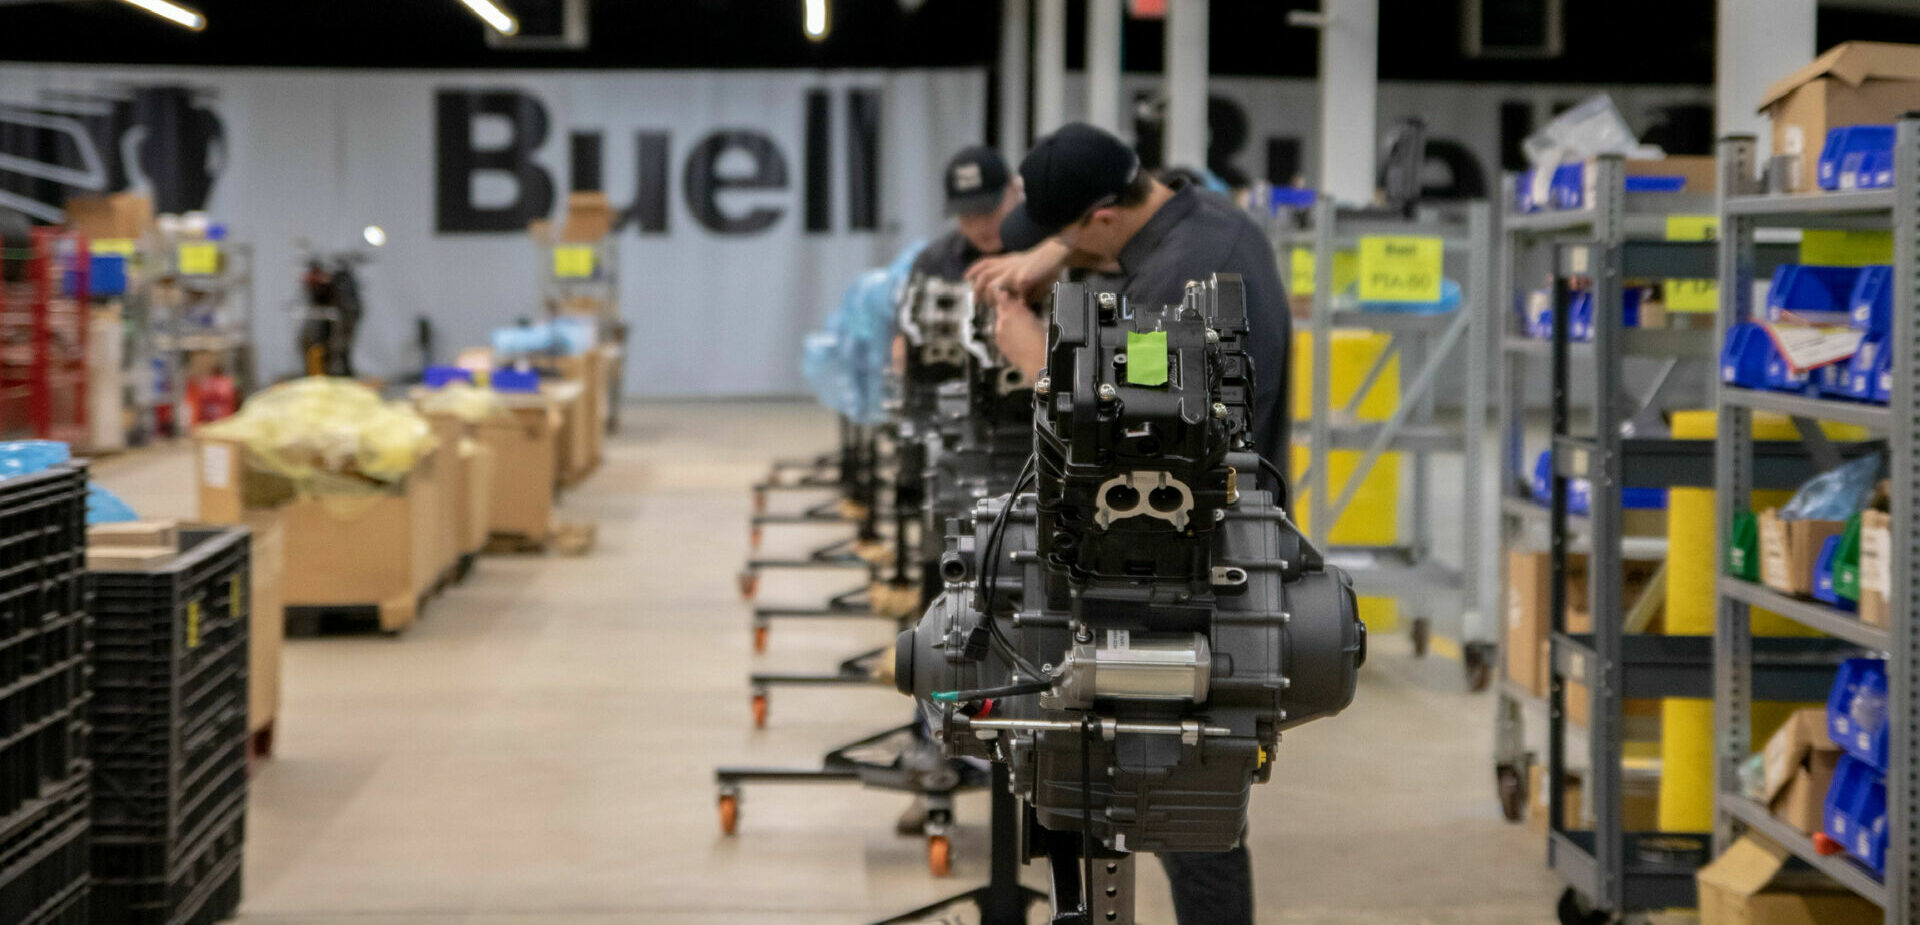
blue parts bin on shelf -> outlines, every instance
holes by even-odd
[[[1845,751],[1884,774],[1888,766],[1888,679],[1885,660],[1876,658],[1853,658],[1842,663],[1829,696],[1827,707],[1829,737]]]
[[[96,254],[89,255],[87,271],[87,287],[91,297],[124,295],[128,289],[127,257],[122,254]],[[67,290],[70,294],[77,286],[78,269],[68,273]]]
[[[538,372],[530,369],[522,370],[509,367],[501,367],[490,374],[489,385],[494,391],[505,393],[533,393],[539,391],[540,379]]]
[[[1813,574],[1813,597],[1838,609],[1852,611],[1856,609],[1856,602],[1839,596],[1836,591],[1835,578],[1839,563],[1839,554],[1844,537],[1837,535],[1826,538],[1816,559]]]
[[[1872,335],[1885,335],[1891,331],[1892,311],[1892,267],[1888,265],[1871,265],[1861,268],[1853,291],[1849,297],[1850,325],[1855,328],[1868,331]]]
[[[1626,510],[1665,510],[1668,505],[1667,489],[1647,487],[1627,487],[1622,489],[1622,507]],[[1543,506],[1551,504],[1551,486],[1552,462],[1550,450],[1543,450],[1537,455],[1531,482],[1531,492],[1534,501]],[[1583,478],[1570,479],[1568,493],[1568,509],[1571,514],[1586,515],[1591,513],[1592,488],[1590,480]]]
[[[1888,836],[1885,780],[1883,775],[1867,763],[1847,753],[1841,757],[1825,801],[1824,826],[1826,834],[1877,875],[1884,876]]]
[[[1522,171],[1516,181],[1514,209],[1522,214],[1547,210],[1569,210],[1585,208],[1585,173],[1587,161],[1557,165],[1550,181],[1545,199],[1537,199],[1534,191],[1536,170],[1532,168]],[[1625,178],[1625,193],[1675,193],[1685,191],[1686,177],[1678,175],[1629,175]]]
[[[1770,321],[1794,321],[1807,324],[1849,324],[1852,317],[1852,298],[1862,273],[1862,268],[1795,264],[1777,267],[1768,290],[1765,318]]]
[[[1723,383],[1748,388],[1760,388],[1764,386],[1768,358],[1776,352],[1771,339],[1760,325],[1750,322],[1742,322],[1734,325],[1728,330],[1720,361],[1721,379]]]
[[[470,385],[474,384],[475,379],[471,370],[462,367],[445,365],[430,365],[423,372],[423,386],[432,389],[442,388],[454,382],[464,382]]]
[[[1817,164],[1817,185],[1827,191],[1892,187],[1893,157],[1895,130],[1892,125],[1857,125],[1830,129]]]

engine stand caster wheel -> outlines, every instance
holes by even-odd
[[[755,596],[757,591],[758,575],[750,569],[740,572],[737,576],[739,591],[743,600],[751,601]]]
[[[1560,925],[1619,925],[1621,920],[1610,912],[1591,908],[1585,899],[1574,889],[1570,887],[1562,893],[1556,907],[1557,920]]]
[[[1502,764],[1496,770],[1499,798],[1503,816],[1507,821],[1517,823],[1523,820],[1529,794],[1528,782],[1519,767],[1509,764]]]
[[[1428,654],[1431,636],[1431,627],[1429,618],[1422,617],[1415,619],[1410,632],[1415,658],[1423,658]]]
[[[1462,662],[1469,691],[1476,693],[1486,690],[1492,684],[1493,674],[1494,647],[1485,643],[1469,643],[1462,647]]]
[[[739,815],[739,805],[738,796],[731,794],[722,794],[718,800],[718,806],[721,832],[726,836],[732,836],[736,834]]]
[[[753,695],[751,705],[754,729],[764,729],[766,725],[769,706],[767,693],[757,693]]]
[[[753,651],[757,654],[765,652],[767,648],[770,628],[765,624],[753,626],[752,639]]]
[[[927,854],[929,869],[934,877],[945,877],[950,875],[952,868],[951,845],[947,836],[941,835],[929,836],[927,843]]]

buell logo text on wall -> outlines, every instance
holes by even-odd
[[[441,89],[435,96],[435,228],[438,233],[523,233],[529,222],[553,214],[558,188],[554,176],[535,159],[554,131],[548,109],[535,94],[515,89]],[[789,155],[772,135],[753,127],[718,128],[693,140],[680,157],[679,192],[694,223],[718,235],[751,235],[769,230],[787,218],[787,208],[759,199],[752,205],[733,204],[725,194],[736,192],[778,193],[793,184]],[[843,94],[839,129],[844,133],[844,229],[872,233],[879,228],[880,91],[850,87]],[[807,233],[835,232],[834,91],[817,88],[805,92],[800,179],[802,186],[801,220]],[[671,233],[672,162],[677,141],[667,129],[640,128],[632,133],[633,200],[621,206],[616,232],[632,226],[642,235]],[[603,190],[607,130],[573,127],[567,137],[568,190]],[[506,202],[482,203],[475,194],[476,181],[490,175],[514,191]],[[476,128],[483,120],[505,123],[506,137],[476,140]]]

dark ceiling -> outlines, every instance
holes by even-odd
[[[825,42],[812,43],[801,34],[801,0],[591,0],[591,47],[583,51],[539,52],[494,50],[484,42],[482,25],[455,0],[186,0],[206,12],[210,25],[203,33],[187,33],[114,0],[0,0],[0,60],[163,64],[331,67],[810,68],[988,66],[997,52],[998,4],[990,0],[925,0],[909,13],[900,0],[832,0],[833,28]],[[1708,83],[1712,82],[1713,0],[1566,0],[1566,53],[1549,62],[1468,60],[1459,49],[1460,0],[1382,0],[1381,77],[1390,79],[1585,82]],[[1316,35],[1284,24],[1288,8],[1318,8],[1318,0],[1212,0],[1213,73],[1229,75],[1312,76],[1316,71]],[[1823,9],[1818,32],[1821,48],[1853,37],[1920,43],[1920,15]],[[1125,32],[1126,66],[1133,71],[1158,71],[1161,61],[1161,22],[1130,20]],[[1069,0],[1069,67],[1078,67],[1085,0]]]

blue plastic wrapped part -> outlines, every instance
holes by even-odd
[[[1881,188],[1892,186],[1893,150],[1896,132],[1892,125],[1857,125],[1834,128],[1829,131],[1817,163],[1817,184],[1824,191]]]
[[[134,510],[121,499],[97,483],[90,481],[86,512],[86,523],[90,525],[134,521],[139,519]]]
[[[1854,328],[1867,331],[1871,335],[1884,335],[1890,333],[1892,317],[1892,267],[1888,265],[1873,265],[1861,268],[1855,287],[1849,297],[1849,322]]]
[[[1800,487],[1789,502],[1780,509],[1779,518],[1787,521],[1798,520],[1843,521],[1865,508],[1871,500],[1876,483],[1880,477],[1883,459],[1879,453],[1871,453],[1811,478]]]
[[[886,268],[870,270],[860,275],[843,295],[840,306],[829,315],[824,330],[809,333],[803,341],[802,371],[817,399],[857,424],[870,425],[885,422],[888,373],[898,304],[914,260],[925,243],[917,241],[903,250]]]
[[[41,440],[23,440],[19,441],[0,442],[0,479],[30,474],[68,462],[71,457],[68,445],[64,442]]]
[[[1787,264],[1777,268],[1769,286],[1766,307],[1766,318],[1770,321],[1790,320],[1808,324],[1850,324],[1852,319],[1852,298],[1862,275],[1862,268]]]
[[[598,336],[595,320],[588,318],[563,317],[550,320],[511,326],[497,329],[492,333],[491,342],[495,354],[503,359],[530,356],[574,356],[586,353],[595,347]]]

